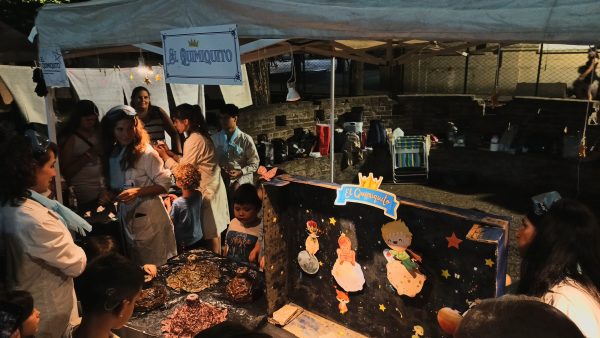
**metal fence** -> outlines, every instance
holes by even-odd
[[[404,65],[399,79],[403,93],[470,94],[490,96],[495,92],[500,96],[522,96],[567,97],[572,95],[572,84],[579,74],[577,69],[587,62],[587,46],[548,45],[530,44],[518,44],[520,45],[503,46],[500,52],[493,46],[487,51],[452,52],[447,55],[430,56],[424,55],[418,59]],[[307,97],[329,96],[331,60],[323,56],[308,55],[296,55],[295,61],[297,72],[297,89]],[[289,56],[270,60],[270,82],[273,95],[284,95],[287,90],[286,84],[291,72],[291,60]],[[365,94],[386,93],[391,91],[380,80],[380,66],[364,65],[364,82]],[[350,95],[350,60],[336,59],[336,96]]]

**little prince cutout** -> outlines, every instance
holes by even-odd
[[[387,269],[387,277],[392,286],[396,289],[398,295],[405,295],[411,297],[415,297],[421,290],[426,279],[425,275],[420,272],[417,261],[422,261],[420,257],[408,249],[412,241],[412,234],[404,222],[400,220],[384,224],[381,229],[383,238],[385,242],[390,249],[386,249],[382,252],[387,261],[386,267]]]

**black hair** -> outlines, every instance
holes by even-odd
[[[271,336],[267,334],[251,331],[246,328],[240,324],[228,321],[226,321],[205,330],[195,335],[194,338],[236,338],[240,337],[249,338],[270,338]]]
[[[232,104],[224,104],[220,109],[220,114],[228,115],[229,116],[233,118],[238,117],[239,115],[239,109],[236,105]]]
[[[204,136],[209,140],[211,140],[206,122],[202,113],[202,108],[198,105],[193,105],[185,103],[177,106],[174,112],[172,113],[171,118],[180,120],[189,119],[189,132],[197,132]]]
[[[597,220],[592,211],[580,202],[570,199],[561,199],[553,204],[545,215],[533,223],[535,230],[535,234],[524,255],[521,266],[521,279],[519,285],[519,293],[540,297],[544,295],[554,286],[567,278],[571,279],[582,285],[596,300],[600,302],[600,268],[600,227]]]
[[[90,262],[83,273],[78,279],[80,291],[78,296],[81,303],[84,317],[93,314],[107,313],[118,314],[122,307],[124,300],[131,300],[142,288],[144,281],[144,275],[142,270],[138,266],[128,259],[116,253],[112,253],[98,257]]]
[[[0,188],[0,205],[4,205],[9,204],[13,206],[17,206],[23,203],[30,195],[29,189],[36,184],[36,169],[46,164],[50,159],[50,149],[57,158],[58,154],[58,148],[56,144],[48,141],[45,145],[45,149],[34,151],[31,141],[26,137],[8,132],[0,128],[0,157],[2,160],[0,166]]]
[[[262,202],[258,196],[256,188],[250,183],[246,183],[239,186],[237,190],[233,194],[233,203],[236,204],[242,205],[246,204],[251,205],[255,207],[257,211],[261,211],[260,210],[262,206]]]
[[[83,243],[82,247],[89,262],[96,258],[105,255],[113,253],[118,253],[117,243],[113,237],[109,235],[104,235],[102,236],[90,236],[86,237]]]
[[[81,100],[76,103],[74,108],[71,113],[65,129],[66,136],[75,132],[79,127],[82,118],[84,117],[93,115],[99,117],[99,111],[97,107],[93,101],[89,100]],[[98,120],[96,127],[98,126],[99,122]]]
[[[50,159],[50,153],[48,150],[51,150],[54,154],[56,159],[57,157],[58,159],[59,151],[57,144],[53,143],[54,142],[49,142],[46,151],[42,152],[38,152],[34,151],[33,154],[34,163],[39,167],[41,167],[45,165]]]
[[[145,87],[143,86],[138,86],[133,89],[131,95],[130,100],[133,101],[133,100],[141,91],[145,91],[147,92],[149,97],[151,97],[150,91]],[[131,102],[130,103],[131,105]]]
[[[29,141],[23,136],[10,133],[0,128],[0,157],[2,160],[0,166],[2,174],[0,177],[0,204],[3,205],[9,204],[13,206],[21,205],[30,195],[28,189],[36,183],[36,177],[34,167],[34,161],[32,147]]]
[[[516,338],[542,337],[549,338],[585,338],[575,323],[559,310],[552,306],[532,297],[514,296],[505,296],[498,298],[484,300],[469,310],[461,321],[454,335],[455,338],[478,338],[482,337],[493,338],[503,338],[507,337]]]
[[[22,290],[14,290],[7,293],[2,299],[2,308],[6,308],[13,316],[16,320],[15,324],[16,328],[20,328],[25,321],[29,318],[33,312],[34,308],[34,301],[32,296],[29,292]]]

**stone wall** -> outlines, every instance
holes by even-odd
[[[286,139],[293,135],[294,128],[306,128],[314,132],[319,110],[323,110],[320,115],[326,119],[319,122],[328,124],[331,107],[330,99],[312,102],[302,101],[298,102],[274,104],[256,107],[252,106],[241,110],[238,124],[241,129],[256,139],[258,134],[267,134],[269,139],[278,138]],[[382,119],[387,127],[395,127],[401,125],[408,124],[409,117],[398,112],[395,108],[395,101],[385,96],[367,96],[340,98],[335,98],[335,108],[336,120],[342,114],[350,111],[352,107],[363,107],[363,130],[368,131],[369,121],[373,119]],[[276,116],[286,116],[286,126],[276,126]]]
[[[288,174],[297,175],[329,182],[330,180],[330,157],[322,157],[320,158],[303,158],[285,162],[277,166]],[[334,161],[334,165],[335,169],[334,174],[334,182],[341,184],[344,183],[351,183],[356,180],[361,164],[341,170],[341,154],[336,154]]]

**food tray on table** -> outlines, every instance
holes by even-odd
[[[250,274],[261,287],[251,302],[241,304],[232,302],[227,296],[225,290],[227,285],[236,275],[236,270],[244,265],[235,262],[227,258],[218,256],[207,250],[198,249],[190,251],[172,258],[164,265],[158,268],[158,276],[150,282],[146,283],[145,288],[160,285],[158,294],[164,298],[164,303],[151,310],[143,311],[136,310],[124,329],[120,333],[121,337],[140,336],[146,336],[157,337],[162,336],[161,327],[161,322],[180,306],[186,305],[186,298],[190,293],[183,290],[187,288],[186,284],[178,291],[168,286],[167,280],[176,274],[188,264],[203,266],[217,266],[220,275],[218,279],[214,279],[202,287],[209,286],[199,291],[193,292],[199,296],[199,301],[206,303],[215,307],[227,310],[227,321],[236,322],[243,325],[249,329],[255,329],[265,321],[267,312],[266,299],[262,290],[264,283],[262,274],[250,267]],[[125,332],[130,330],[137,331],[138,335]],[[170,285],[174,285],[172,277]],[[166,287],[166,296],[163,294]],[[204,284],[201,280],[200,284]]]

